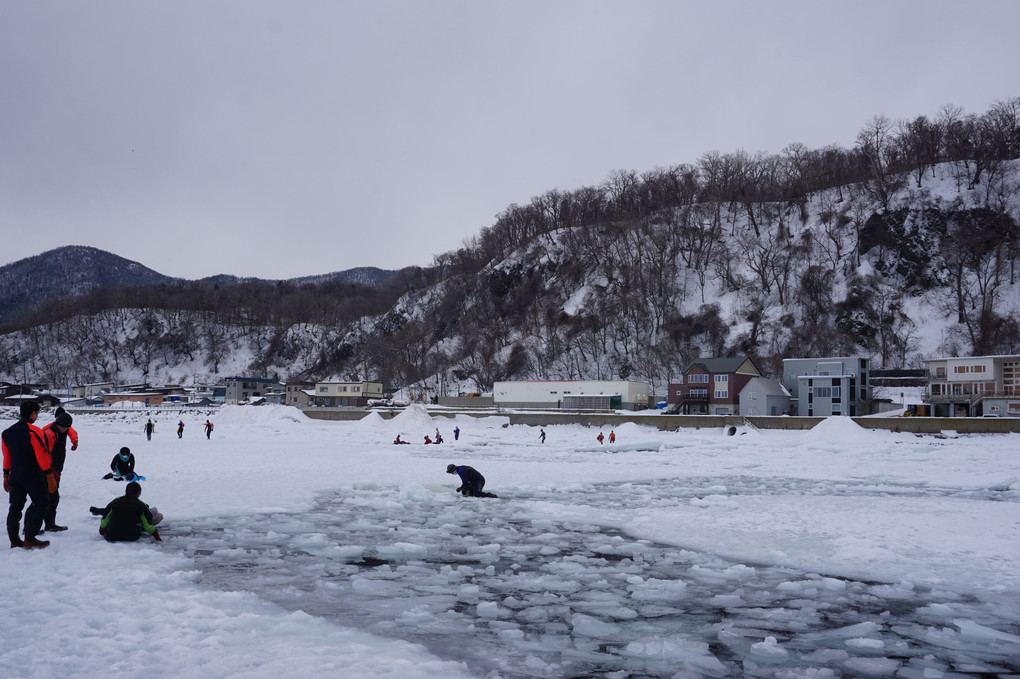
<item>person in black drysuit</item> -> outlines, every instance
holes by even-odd
[[[105,509],[99,532],[108,542],[127,541],[135,541],[139,539],[143,531],[153,536],[156,541],[162,540],[155,526],[162,520],[162,515],[139,499],[142,487],[136,482],[130,482],[125,489],[125,495],[110,502]]]
[[[491,493],[484,492],[485,478],[476,470],[472,467],[465,465],[459,465],[449,464],[447,468],[447,473],[452,474],[459,474],[462,485],[455,490],[465,496],[480,497],[498,497]]]
[[[3,472],[3,490],[9,493],[9,511],[7,517],[7,527],[11,548],[46,548],[51,542],[37,539],[48,509],[51,494],[57,490],[57,480],[51,468],[51,459],[43,432],[33,424],[39,416],[40,407],[37,401],[24,401],[20,407],[20,420],[2,432]],[[31,502],[24,514],[24,540],[18,537],[25,504],[29,498]]]
[[[135,476],[134,470],[135,464],[135,458],[128,447],[122,447],[117,455],[114,456],[110,466],[113,471],[106,478],[113,478],[119,480],[126,477],[130,482]]]

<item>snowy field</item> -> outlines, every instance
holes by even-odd
[[[211,413],[216,426],[210,441],[200,431],[207,413],[159,411],[76,416],[81,446],[67,456],[58,521],[69,526],[46,551],[5,550],[0,561],[4,614],[0,616],[0,677],[486,677],[939,677],[1020,675],[1020,451],[1018,435],[924,436],[867,431],[847,419],[830,418],[809,432],[693,430],[665,433],[631,424],[617,428],[615,446],[597,444],[597,428],[550,426],[543,446],[537,427],[508,426],[505,418],[433,418],[413,407],[389,422],[374,414],[357,423],[317,422],[288,407],[227,407]],[[122,493],[123,483],[100,479],[123,444],[135,452],[145,499],[164,513],[163,543],[106,544],[89,509]],[[444,472],[449,462],[475,466],[499,499],[462,498],[453,492],[459,479]],[[439,427],[446,443],[427,447],[419,443]],[[158,423],[152,441],[146,441],[142,426],[149,415]],[[181,417],[187,426],[182,440],[174,432]],[[413,445],[391,445],[397,433]]]

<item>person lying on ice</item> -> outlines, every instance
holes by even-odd
[[[139,499],[142,486],[136,482],[129,482],[126,487],[124,496],[116,498],[107,505],[99,530],[106,540],[111,542],[122,541],[137,541],[143,530],[154,537],[157,542],[162,540],[155,526],[164,518],[155,508],[151,508]]]
[[[461,493],[465,496],[482,497],[498,497],[495,495],[482,490],[485,484],[485,478],[476,470],[472,467],[465,465],[459,465],[449,464],[447,468],[447,473],[452,474],[459,474],[462,484],[456,491]]]

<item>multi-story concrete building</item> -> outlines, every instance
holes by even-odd
[[[1020,416],[1020,355],[994,355],[996,356],[955,357],[926,360],[928,382],[923,399],[932,406],[932,415],[944,417],[991,416]]]
[[[225,400],[226,404],[234,405],[264,396],[271,391],[274,380],[266,378],[240,377],[228,377],[224,380],[226,389]]]
[[[829,358],[800,358],[783,360],[783,386],[791,393],[791,412],[801,416],[824,416],[835,415],[856,416],[870,414],[872,390],[869,380],[869,359],[858,357],[833,357]]]

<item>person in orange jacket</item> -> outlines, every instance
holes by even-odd
[[[67,440],[71,440],[71,450],[76,450],[78,445],[78,436],[72,425],[74,419],[59,406],[55,412],[56,417],[54,421],[42,428],[51,456],[51,466],[57,480],[58,489],[51,494],[49,507],[45,517],[44,531],[55,532],[67,530],[66,526],[56,525],[56,511],[60,498],[59,491],[60,479],[66,459]]]
[[[3,487],[10,497],[10,507],[7,518],[7,527],[11,548],[44,548],[49,546],[50,542],[37,539],[47,511],[51,494],[57,490],[57,479],[51,467],[51,457],[45,442],[45,435],[34,423],[38,418],[40,407],[37,401],[26,401],[21,404],[19,421],[2,432],[3,474]],[[24,541],[19,536],[22,514],[27,498],[31,498],[31,503],[24,515]]]

